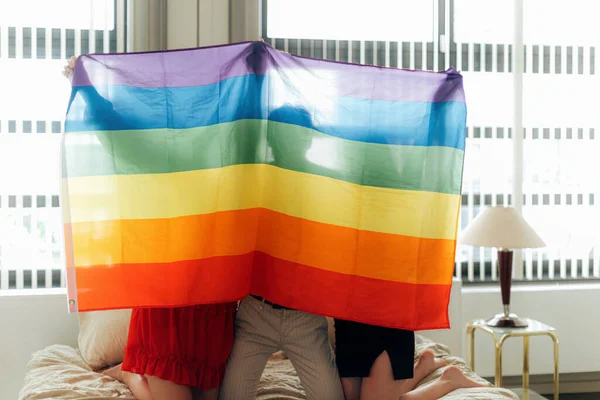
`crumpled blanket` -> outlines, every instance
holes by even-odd
[[[125,399],[135,400],[126,385],[102,374],[93,371],[82,358],[78,350],[62,345],[52,345],[33,354],[32,358],[28,365],[23,388],[20,393],[19,400],[41,400],[54,399],[69,400],[74,399],[83,400]],[[258,390],[257,399],[261,400],[280,399],[293,400],[306,398],[290,360],[280,354],[270,359],[264,372]],[[436,356],[444,358],[449,365],[455,365],[462,369],[470,378],[486,383],[490,387],[457,390],[444,397],[443,400],[494,400],[519,399],[513,392],[506,389],[492,387],[489,383],[469,370],[462,359],[450,355],[446,346],[431,341],[417,335],[417,355],[427,349],[433,351]],[[419,386],[428,384],[442,374],[442,368],[423,380]]]

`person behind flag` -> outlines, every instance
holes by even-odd
[[[350,321],[335,319],[335,348],[336,360],[346,400],[435,400],[457,389],[479,387],[483,385],[468,378],[455,366],[449,366],[439,379],[428,385],[415,389],[417,384],[435,370],[447,366],[443,360],[436,359],[430,350],[422,353],[415,367],[414,364],[415,336],[413,331],[376,326]]]
[[[123,362],[107,370],[103,373],[127,384],[135,397],[141,400],[191,400],[199,397],[203,399],[218,399],[218,391],[224,376],[226,364],[233,342],[233,326],[238,302],[158,308],[136,308],[132,310],[127,344]],[[83,91],[76,87],[74,91],[80,93],[87,106],[87,116],[93,116],[95,108],[102,109],[105,118],[122,118],[113,109],[111,103],[100,95],[93,87],[87,87]],[[106,151],[113,151],[114,143],[99,131],[96,136]],[[71,80],[78,57],[72,57],[64,68],[63,74]]]
[[[268,359],[273,353],[282,350],[292,363],[309,400],[323,399],[334,400],[343,400],[343,393],[328,335],[328,323],[325,317],[287,307],[273,302],[266,298],[254,294],[241,301],[235,323],[235,337],[220,394],[222,400],[252,399],[256,397],[257,388]],[[299,160],[306,158],[311,145],[311,141],[305,141],[293,148],[289,148],[267,122],[267,163],[276,167],[285,169],[290,165],[297,164]],[[289,122],[308,128],[313,128],[311,115],[305,108],[294,104],[284,104],[273,110],[265,110],[268,114],[268,121]],[[265,50],[265,42],[255,42],[246,59],[247,66],[259,77],[266,74],[265,56],[260,56]],[[267,91],[267,87],[262,86],[263,94]]]

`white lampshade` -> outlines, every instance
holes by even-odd
[[[543,241],[517,210],[512,207],[492,207],[486,209],[476,217],[466,229],[462,233],[459,240],[461,244],[483,247],[492,247],[506,249],[517,249],[546,247]]]

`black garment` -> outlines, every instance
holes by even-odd
[[[379,355],[386,351],[389,356],[395,380],[409,379],[413,377],[414,371],[415,336],[413,331],[388,328],[348,321],[335,319],[336,362],[340,376],[344,378],[359,377],[368,377],[372,366]]]

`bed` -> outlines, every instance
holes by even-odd
[[[62,399],[66,400],[73,399],[99,400],[104,399],[134,399],[127,387],[121,383],[93,370],[85,360],[80,350],[65,345],[52,345],[33,354],[32,358],[28,364],[24,383],[19,398],[23,400]],[[262,400],[273,399],[304,399],[305,396],[297,376],[289,360],[282,354],[277,354],[270,359],[262,377],[256,398]],[[492,387],[489,383],[468,369],[464,361],[460,358],[451,356],[446,346],[434,342],[417,334],[416,345],[417,355],[427,349],[433,351],[436,356],[444,358],[449,365],[455,365],[462,369],[469,377],[487,384],[488,387],[472,389],[460,389],[442,398],[446,400],[470,399],[493,400],[518,399],[515,394],[505,389]],[[443,370],[439,369],[421,382],[420,386],[425,385],[440,376]]]

